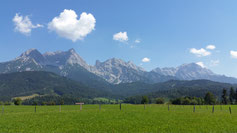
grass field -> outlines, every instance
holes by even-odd
[[[195,112],[193,112],[193,106],[171,106],[168,112],[168,105],[147,105],[145,111],[143,105],[136,105],[122,104],[122,110],[119,109],[119,105],[102,105],[99,111],[99,105],[84,105],[82,111],[80,111],[80,106],[72,105],[65,105],[61,107],[61,112],[59,112],[60,106],[38,106],[35,114],[35,106],[4,106],[4,114],[1,110],[0,119],[0,132],[34,132],[38,133],[57,132],[98,132],[102,133],[107,132],[148,132],[164,132],[172,133],[176,132],[187,133],[193,132],[196,133],[232,133],[237,132],[237,106],[231,106],[232,114],[229,113],[229,106],[223,106],[221,111],[220,105],[216,105],[215,108],[214,113],[212,113],[212,106],[195,106]]]

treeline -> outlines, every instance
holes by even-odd
[[[97,98],[90,99],[84,98],[78,98],[70,96],[63,96],[50,95],[46,96],[38,96],[30,99],[22,100],[20,98],[16,98],[11,101],[1,102],[0,100],[0,105],[12,105],[10,104],[19,105],[65,105],[63,104],[70,105],[74,105],[75,103],[82,102],[86,104],[114,104],[122,102],[120,101],[122,100],[110,99],[101,97]]]
[[[151,103],[162,104],[166,103],[178,105],[204,105],[224,104],[222,105],[231,104],[237,104],[237,88],[236,90],[232,87],[231,87],[228,93],[227,89],[223,89],[221,97],[219,97],[210,92],[207,92],[204,97],[196,97],[186,96],[170,99],[159,97],[156,98],[147,96],[136,96],[125,98],[123,101],[121,100],[112,99],[100,97],[90,99],[88,98],[80,98],[74,97],[70,95],[65,95],[61,96],[55,95],[39,96],[29,99],[24,100],[24,101],[19,98],[16,98],[11,101],[0,102],[0,105],[9,105],[13,104],[18,105],[24,104],[22,105],[61,105],[65,104],[68,105],[72,105],[79,102],[82,102],[86,104],[115,104],[123,102],[123,103],[138,104],[149,104]]]
[[[163,104],[165,103],[165,99],[161,97],[157,98],[153,98],[146,96],[136,96],[132,97],[129,97],[124,99],[123,102],[123,103],[138,104],[145,104],[143,103],[148,104],[154,103],[159,104]]]
[[[193,97],[187,96],[175,98],[168,101],[167,102],[171,104],[180,105],[206,105],[223,104],[223,105],[230,104],[237,104],[237,89],[235,90],[232,86],[228,94],[227,89],[223,88],[221,98],[219,98],[212,93],[211,92],[207,92],[204,97]],[[165,103],[165,99],[160,97],[156,98],[144,96],[135,96],[133,97],[129,97],[124,100],[124,103],[137,104],[142,104],[144,103],[144,99],[146,99],[146,103],[152,103],[161,104]]]

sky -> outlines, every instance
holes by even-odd
[[[2,0],[0,6],[0,14],[1,18],[0,25],[0,62],[10,61],[25,51],[31,48],[36,48],[42,53],[49,51],[65,51],[73,47],[81,57],[90,65],[94,65],[96,60],[104,61],[110,58],[118,58],[132,62],[148,71],[158,67],[176,67],[185,63],[196,63],[211,70],[216,73],[237,77],[237,0],[200,0],[196,1],[184,0],[121,0],[117,1],[113,0],[39,0],[35,1],[29,0]]]

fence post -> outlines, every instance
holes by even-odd
[[[2,116],[4,113],[4,104],[2,107]]]
[[[231,107],[229,105],[229,109],[230,115],[232,112],[231,111]]]
[[[212,113],[214,113],[214,106],[213,104]]]

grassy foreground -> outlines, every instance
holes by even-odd
[[[171,106],[168,112],[168,105],[147,105],[145,111],[143,105],[135,105],[123,104],[121,112],[119,109],[119,105],[102,105],[99,111],[99,105],[84,105],[82,111],[80,111],[80,106],[72,105],[65,105],[61,107],[61,112],[59,112],[61,106],[38,106],[35,114],[35,106],[4,106],[4,111],[3,115],[0,107],[0,132],[34,132],[39,133],[56,132],[102,132],[100,133],[109,132],[135,132],[133,133],[142,132],[169,132],[175,133],[175,132],[214,133],[232,133],[237,132],[237,106],[231,106],[232,114],[229,113],[229,106],[222,106],[222,111],[220,105],[215,106],[214,114],[212,111],[212,106],[196,106],[195,112],[193,112],[193,106]]]

